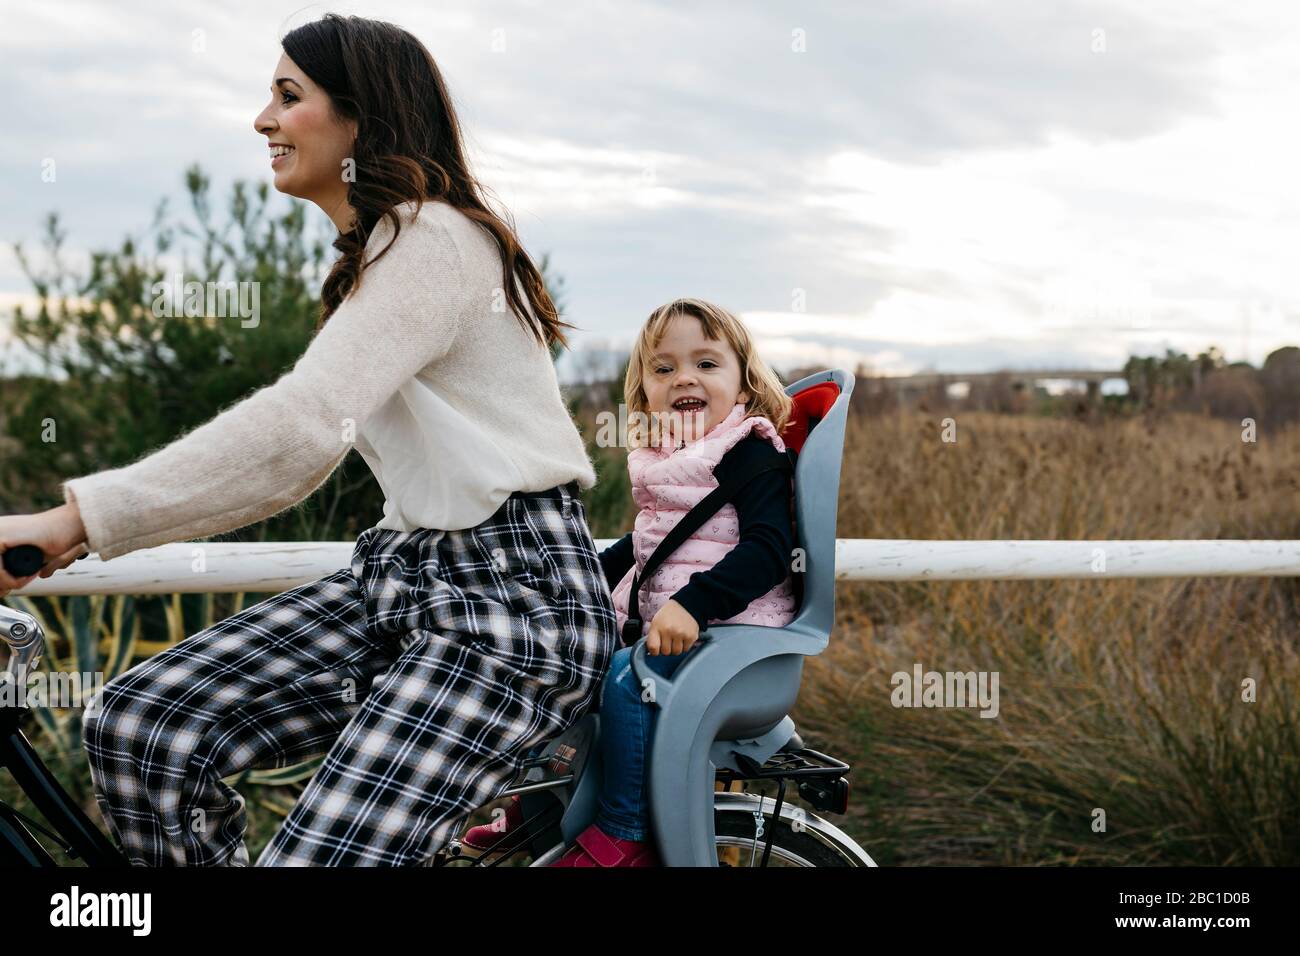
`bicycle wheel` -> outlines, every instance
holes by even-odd
[[[772,852],[767,862],[767,866],[858,866],[849,853],[810,830],[797,830],[784,819],[773,824],[770,818],[764,819],[762,836],[758,834],[753,814],[738,810],[719,810],[714,817],[714,830],[718,844],[718,866],[762,866],[768,831],[775,827],[776,833],[772,838]]]
[[[714,822],[719,867],[761,866],[767,837],[772,827],[776,828],[767,865],[771,867],[875,867],[875,863],[852,839],[833,825],[800,807],[787,804],[782,807],[781,819],[773,823],[772,814],[776,804],[772,798],[746,792],[720,792],[715,795]],[[564,844],[558,844],[532,861],[531,866],[547,866],[565,851]],[[760,836],[755,811],[761,811],[763,829]]]
[[[715,806],[715,837],[720,867],[762,866],[768,836],[772,833],[772,848],[766,865],[770,867],[855,867],[876,865],[853,841],[836,828],[798,808],[783,807],[781,820],[772,821],[773,800],[753,794],[733,794],[733,801]],[[755,810],[763,811],[761,833]],[[746,800],[734,800],[743,796]]]

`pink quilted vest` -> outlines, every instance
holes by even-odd
[[[626,620],[633,575],[639,573],[664,537],[689,511],[719,484],[712,472],[725,453],[755,429],[781,452],[786,449],[772,422],[764,416],[746,416],[746,405],[737,403],[725,419],[695,441],[678,448],[673,444],[632,449],[627,456],[633,496],[640,509],[633,530],[634,565],[615,588],[612,595],[620,634]],[[739,519],[733,504],[727,503],[666,559],[650,581],[642,581],[640,605],[644,637],[656,614],[673,595],[688,583],[689,575],[712,567],[739,542]],[[796,607],[790,575],[733,617],[706,623],[745,623],[769,626],[784,626],[794,619]]]

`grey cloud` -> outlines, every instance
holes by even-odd
[[[550,252],[570,291],[571,319],[595,336],[630,336],[652,306],[677,295],[704,295],[742,311],[785,311],[793,286],[807,289],[811,312],[865,314],[889,289],[917,284],[932,292],[959,291],[960,277],[903,275],[857,265],[845,254],[864,247],[889,248],[893,236],[794,205],[810,166],[838,150],[854,149],[900,163],[929,163],[976,149],[1029,147],[1058,129],[1095,141],[1143,137],[1217,108],[1210,78],[1218,52],[1250,41],[1253,27],[1199,12],[1167,23],[1145,5],[1018,1],[993,4],[894,2],[795,4],[621,2],[617,4],[449,3],[433,7],[391,5],[381,14],[423,38],[446,73],[468,133],[559,139],[583,148],[664,151],[688,158],[685,167],[660,172],[666,184],[702,199],[684,206],[584,213],[580,208],[517,220],[531,251]],[[213,177],[214,195],[224,198],[231,178],[271,178],[252,119],[264,104],[287,10],[247,1],[233,4],[123,2],[101,16],[36,22],[34,12],[18,18],[32,33],[10,37],[0,69],[5,147],[0,153],[0,291],[27,292],[6,252],[9,240],[35,241],[46,211],[59,209],[73,245],[108,245],[147,225],[160,194],[182,197],[182,170],[197,159]],[[1009,361],[1074,361],[1070,347],[1037,351],[1011,341],[950,350],[902,347],[910,360],[969,368]],[[1031,278],[1006,271],[1002,285],[1009,312],[1032,308]],[[59,162],[59,183],[39,183],[39,161],[49,155]],[[187,47],[194,27],[208,29],[208,52],[196,58]],[[807,30],[808,53],[790,52],[792,28]],[[1094,27],[1106,29],[1107,53],[1089,52]],[[842,343],[865,352],[897,346],[853,338]],[[493,28],[505,30],[506,51],[488,48]]]

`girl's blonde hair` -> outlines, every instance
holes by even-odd
[[[678,316],[694,317],[702,323],[704,337],[728,343],[740,362],[740,387],[752,396],[746,406],[746,417],[762,416],[770,420],[780,433],[790,418],[793,403],[776,375],[758,355],[751,335],[739,318],[724,308],[697,298],[678,298],[655,309],[643,325],[632,348],[625,379],[624,394],[628,412],[627,445],[628,449],[642,447],[649,442],[650,436],[642,426],[652,419],[642,381],[651,359],[673,319]]]

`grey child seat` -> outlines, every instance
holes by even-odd
[[[838,368],[810,375],[785,388],[796,404],[796,413],[781,435],[787,446],[797,452],[794,473],[795,536],[804,571],[793,574],[799,608],[792,623],[780,628],[751,625],[716,625],[701,632],[700,640],[668,679],[647,668],[644,638],[637,641],[631,661],[639,682],[652,681],[658,715],[648,772],[651,824],[664,866],[718,866],[714,821],[716,768],[743,771],[742,761],[763,764],[779,751],[795,751],[803,747],[788,713],[798,695],[804,658],[826,648],[834,619],[836,517],[845,426],[855,376]],[[563,807],[553,854],[570,845],[595,818],[603,771],[599,748],[600,714],[591,711],[560,736],[551,740],[518,789],[526,816],[542,815],[549,801],[557,798]],[[557,791],[547,785],[544,765],[556,773],[568,773],[567,784]],[[537,866],[547,862],[552,841],[540,837],[534,845]],[[865,865],[875,865],[859,850]]]
[[[794,724],[788,714],[798,695],[805,656],[819,654],[828,644],[834,620],[836,519],[846,421],[855,378],[845,370],[834,369],[810,375],[786,387],[786,393],[797,400],[810,389],[834,399],[820,421],[811,420],[796,461],[794,487],[796,555],[803,556],[802,601],[792,623],[780,628],[743,624],[715,625],[700,633],[700,643],[667,679],[648,669],[644,638],[634,648],[632,664],[639,683],[653,681],[654,705],[659,709],[648,772],[651,821],[662,860],[665,866],[718,866],[713,809],[715,767],[742,770],[736,754],[762,764],[789,744],[800,746]]]

